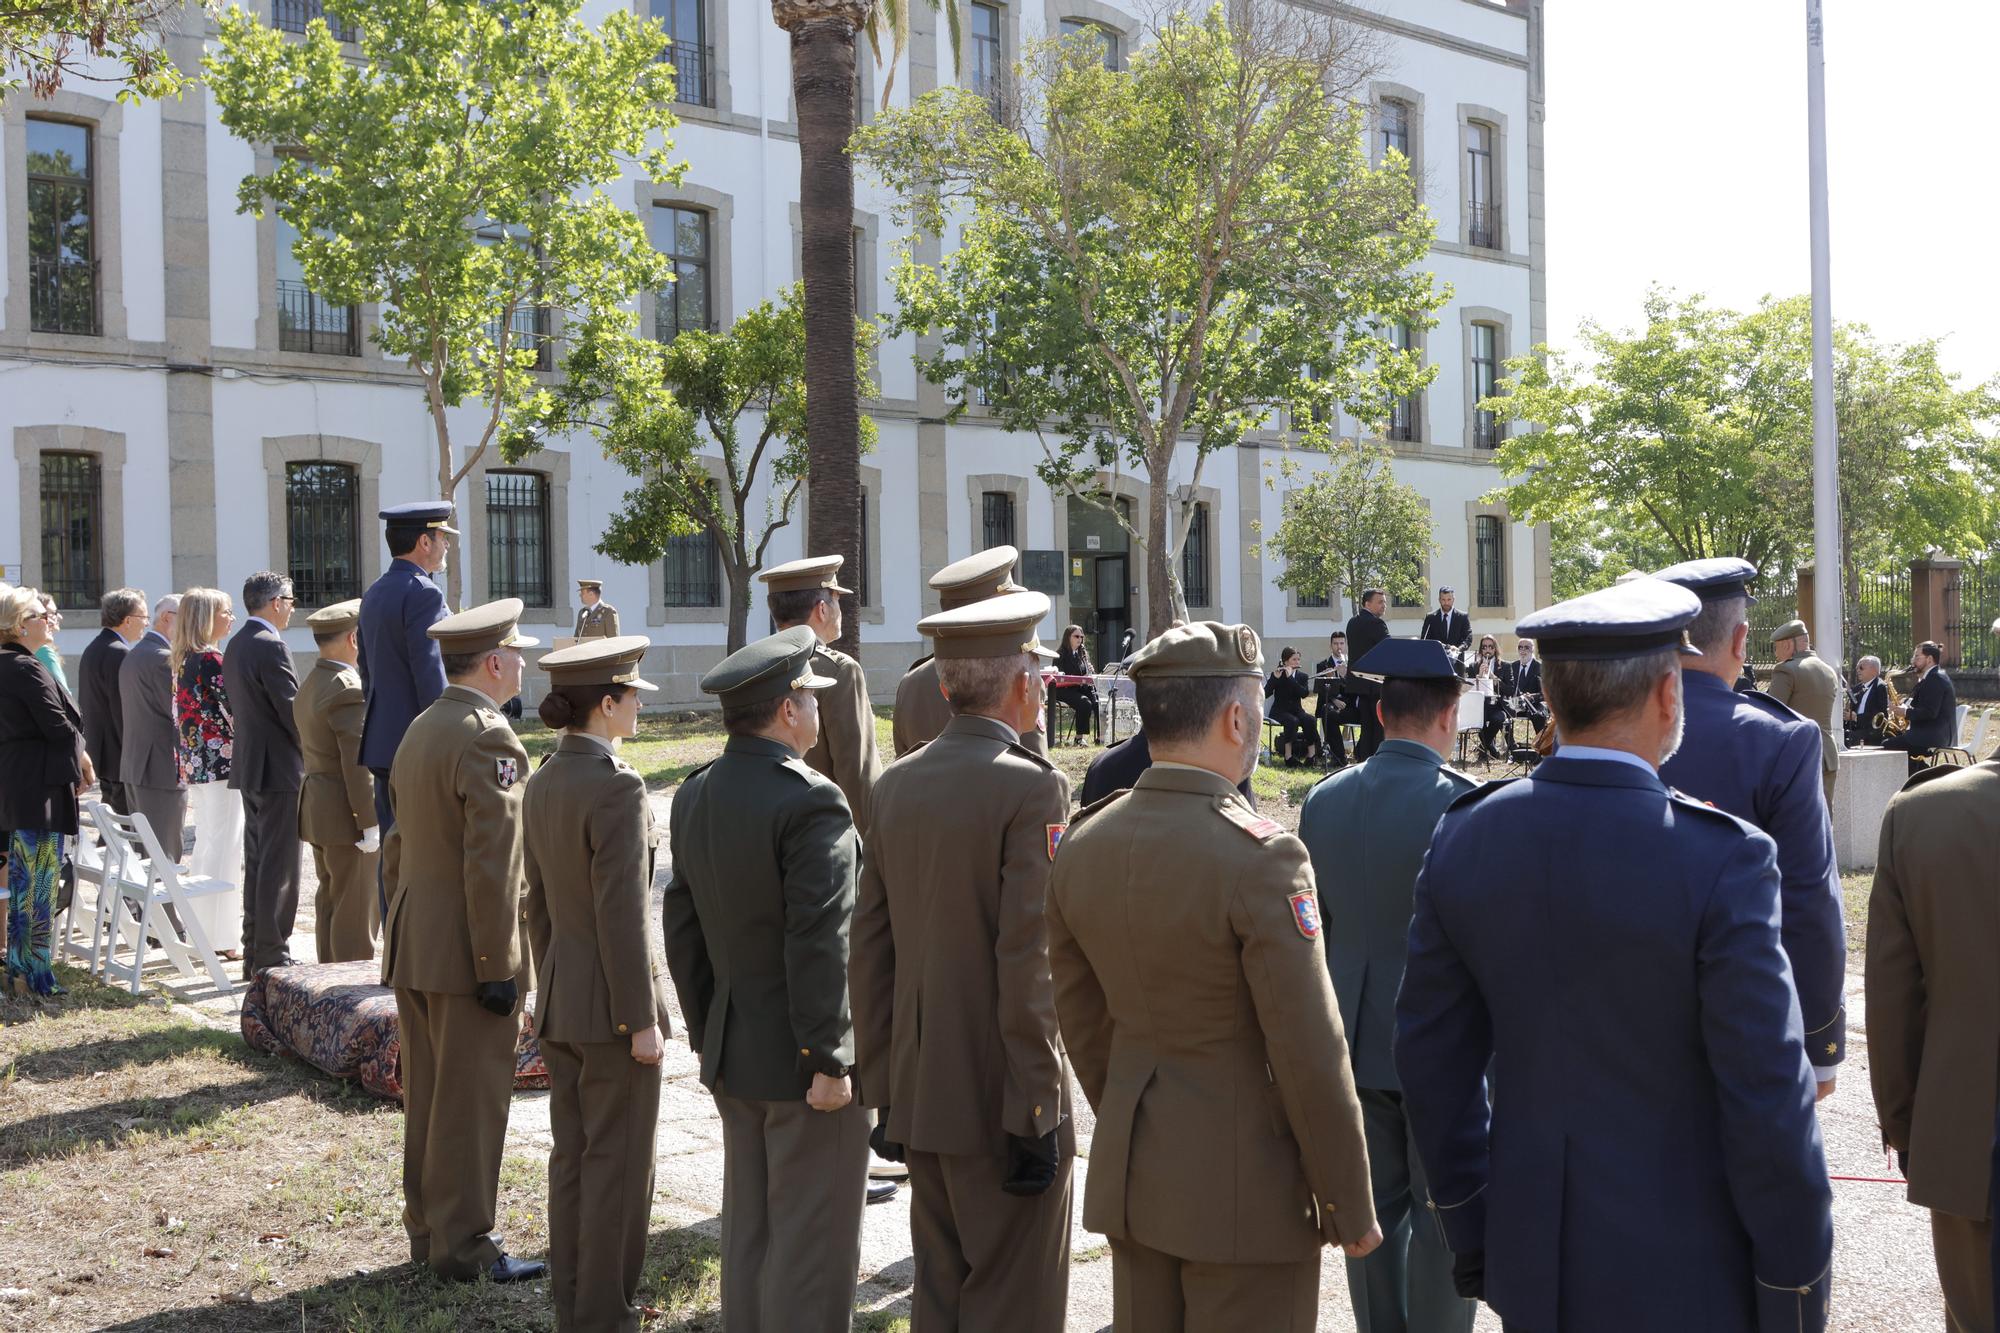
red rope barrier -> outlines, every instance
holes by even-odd
[[[1876,1183],[1899,1185],[1908,1185],[1907,1180],[1899,1178],[1881,1178],[1843,1175],[1830,1175],[1829,1180],[1839,1182]]]

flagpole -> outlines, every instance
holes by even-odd
[[[1833,391],[1832,323],[1830,303],[1830,236],[1825,108],[1824,31],[1821,0],[1806,0],[1810,206],[1813,458],[1814,641],[1820,655],[1845,679],[1845,650],[1842,617],[1843,560],[1841,551],[1838,502],[1838,446]],[[1842,734],[1838,710],[1832,720],[1834,736]]]

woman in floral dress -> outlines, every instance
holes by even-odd
[[[233,744],[233,723],[224,686],[221,645],[233,623],[233,604],[229,594],[213,588],[193,588],[183,594],[174,626],[171,649],[176,688],[177,755],[180,776],[188,791],[188,812],[197,832],[189,869],[192,876],[214,878],[238,887],[235,892],[197,898],[193,907],[211,946],[224,957],[237,958],[241,931],[241,875],[244,817],[240,794],[228,787]]]

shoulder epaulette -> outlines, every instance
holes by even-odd
[[[912,662],[905,672],[914,671],[920,668],[934,659],[934,654],[926,654]]]
[[[1471,805],[1520,780],[1514,777],[1509,777],[1490,780],[1476,785],[1455,797],[1447,808],[1447,813],[1455,812]]]
[[[1019,740],[1009,743],[1008,748],[1010,753],[1034,761],[1039,767],[1055,772],[1056,766],[1048,758],[1028,748]]]
[[[1440,766],[1439,771],[1454,781],[1461,784],[1469,790],[1483,785],[1482,781],[1446,763]]]
[[[1245,802],[1239,794],[1215,797],[1214,808],[1225,820],[1262,843],[1268,843],[1285,832],[1283,826],[1266,816],[1260,815]]]
[[[1072,815],[1068,828],[1072,833],[1086,820],[1109,807],[1130,794],[1132,788],[1119,788],[1080,809]]]

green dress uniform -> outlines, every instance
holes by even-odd
[[[365,830],[376,827],[374,778],[358,757],[365,714],[365,692],[357,666],[321,657],[304,679],[292,704],[303,757],[304,774],[299,797],[299,836],[313,848],[317,880],[315,899],[316,958],[323,963],[373,959],[379,926],[377,885],[379,854],[358,849]],[[350,633],[359,622],[360,601],[356,598],[312,613],[307,623],[317,637]]]
[[[886,1116],[881,1138],[907,1150],[912,1188],[911,1229],[916,1264],[912,1333],[1061,1333],[1066,1309],[1074,1136],[1049,966],[1044,906],[1052,859],[1069,817],[1068,781],[1002,720],[961,712],[939,736],[892,763],[876,789],[876,823],[866,845],[853,933],[852,984],[860,1078],[868,1103]],[[945,660],[1008,657],[1043,660],[1034,629],[1050,608],[1045,595],[1022,590],[941,613],[919,622]]]
[[[869,830],[872,790],[882,771],[873,713],[864,671],[857,659],[823,644],[816,649],[813,671],[833,682],[819,694],[820,728],[817,742],[802,758],[807,765],[835,782],[843,794],[858,834],[865,838]],[[844,557],[828,556],[799,559],[770,568],[757,575],[771,593],[823,589],[835,596],[852,594],[836,581]]]
[[[955,713],[941,691],[934,657],[926,656],[914,662],[897,686],[892,723],[893,749],[898,758],[942,733]],[[1010,576],[1019,558],[1018,549],[1010,545],[998,545],[943,567],[928,579],[929,586],[938,591],[942,612],[1024,589],[1013,583]],[[1018,743],[1046,758],[1047,744],[1041,729],[1021,736]]]
[[[413,721],[398,749],[389,779],[396,820],[382,851],[389,906],[384,924],[383,983],[396,989],[405,1105],[404,1221],[413,1257],[449,1279],[467,1280],[509,1263],[491,1236],[520,1027],[518,996],[529,988],[529,962],[521,925],[522,861],[521,785],[528,772],[527,757],[495,700],[466,685],[452,684]],[[522,603],[505,599],[444,618],[428,629],[445,655],[535,644],[514,633]],[[509,983],[517,993],[504,1013],[488,1010],[506,1000]]]
[[[1080,813],[1064,836],[1055,863],[1048,907],[1049,944],[1061,1030],[1072,1064],[1097,1117],[1084,1202],[1084,1226],[1110,1237],[1114,1268],[1114,1327],[1122,1333],[1198,1330],[1308,1333],[1316,1322],[1321,1246],[1362,1240],[1375,1222],[1362,1124],[1342,1024],[1327,970],[1312,870],[1303,844],[1251,808],[1225,774],[1156,760],[1136,782]],[[1170,629],[1134,657],[1135,680],[1186,674],[1261,677],[1261,651],[1248,627],[1201,623]]]
[[[641,1319],[637,1301],[650,1224],[661,1069],[633,1058],[632,1034],[669,1027],[665,969],[646,924],[653,867],[653,826],[644,781],[606,739],[572,728],[527,783],[522,802],[528,933],[538,980],[535,1029],[550,1076],[553,1148],[549,1161],[549,1254],[557,1329],[636,1333]],[[648,640],[627,636],[572,646],[542,658],[553,688],[602,684],[654,689],[637,674]]]
[[[848,1000],[848,943],[860,846],[841,790],[780,741],[756,734],[731,734],[721,757],[688,777],[675,795],[669,818],[673,873],[662,905],[666,956],[704,1085],[712,1092],[722,1123],[725,1153],[721,1283],[724,1326],[732,1333],[844,1333],[852,1323],[870,1130],[859,1097],[838,1111],[816,1112],[805,1100],[814,1073],[843,1077],[854,1063],[854,1040]],[[741,648],[703,678],[702,688],[729,706],[775,698],[798,689],[827,690],[834,681],[815,673],[817,640],[809,627],[797,626]]]
[[[1765,693],[1799,713],[1820,728],[1822,740],[1822,769],[1824,793],[1830,805],[1837,774],[1840,740],[1835,728],[1834,704],[1842,689],[1837,673],[1809,647],[1800,646],[1793,656],[1775,667]],[[1777,630],[1772,639],[1773,644],[1807,633],[1803,621],[1795,620]]]
[[[593,605],[581,607],[578,612],[573,638],[620,638],[620,623],[617,608],[602,599],[602,583],[596,579],[577,580],[579,589],[598,592],[600,600]]]

